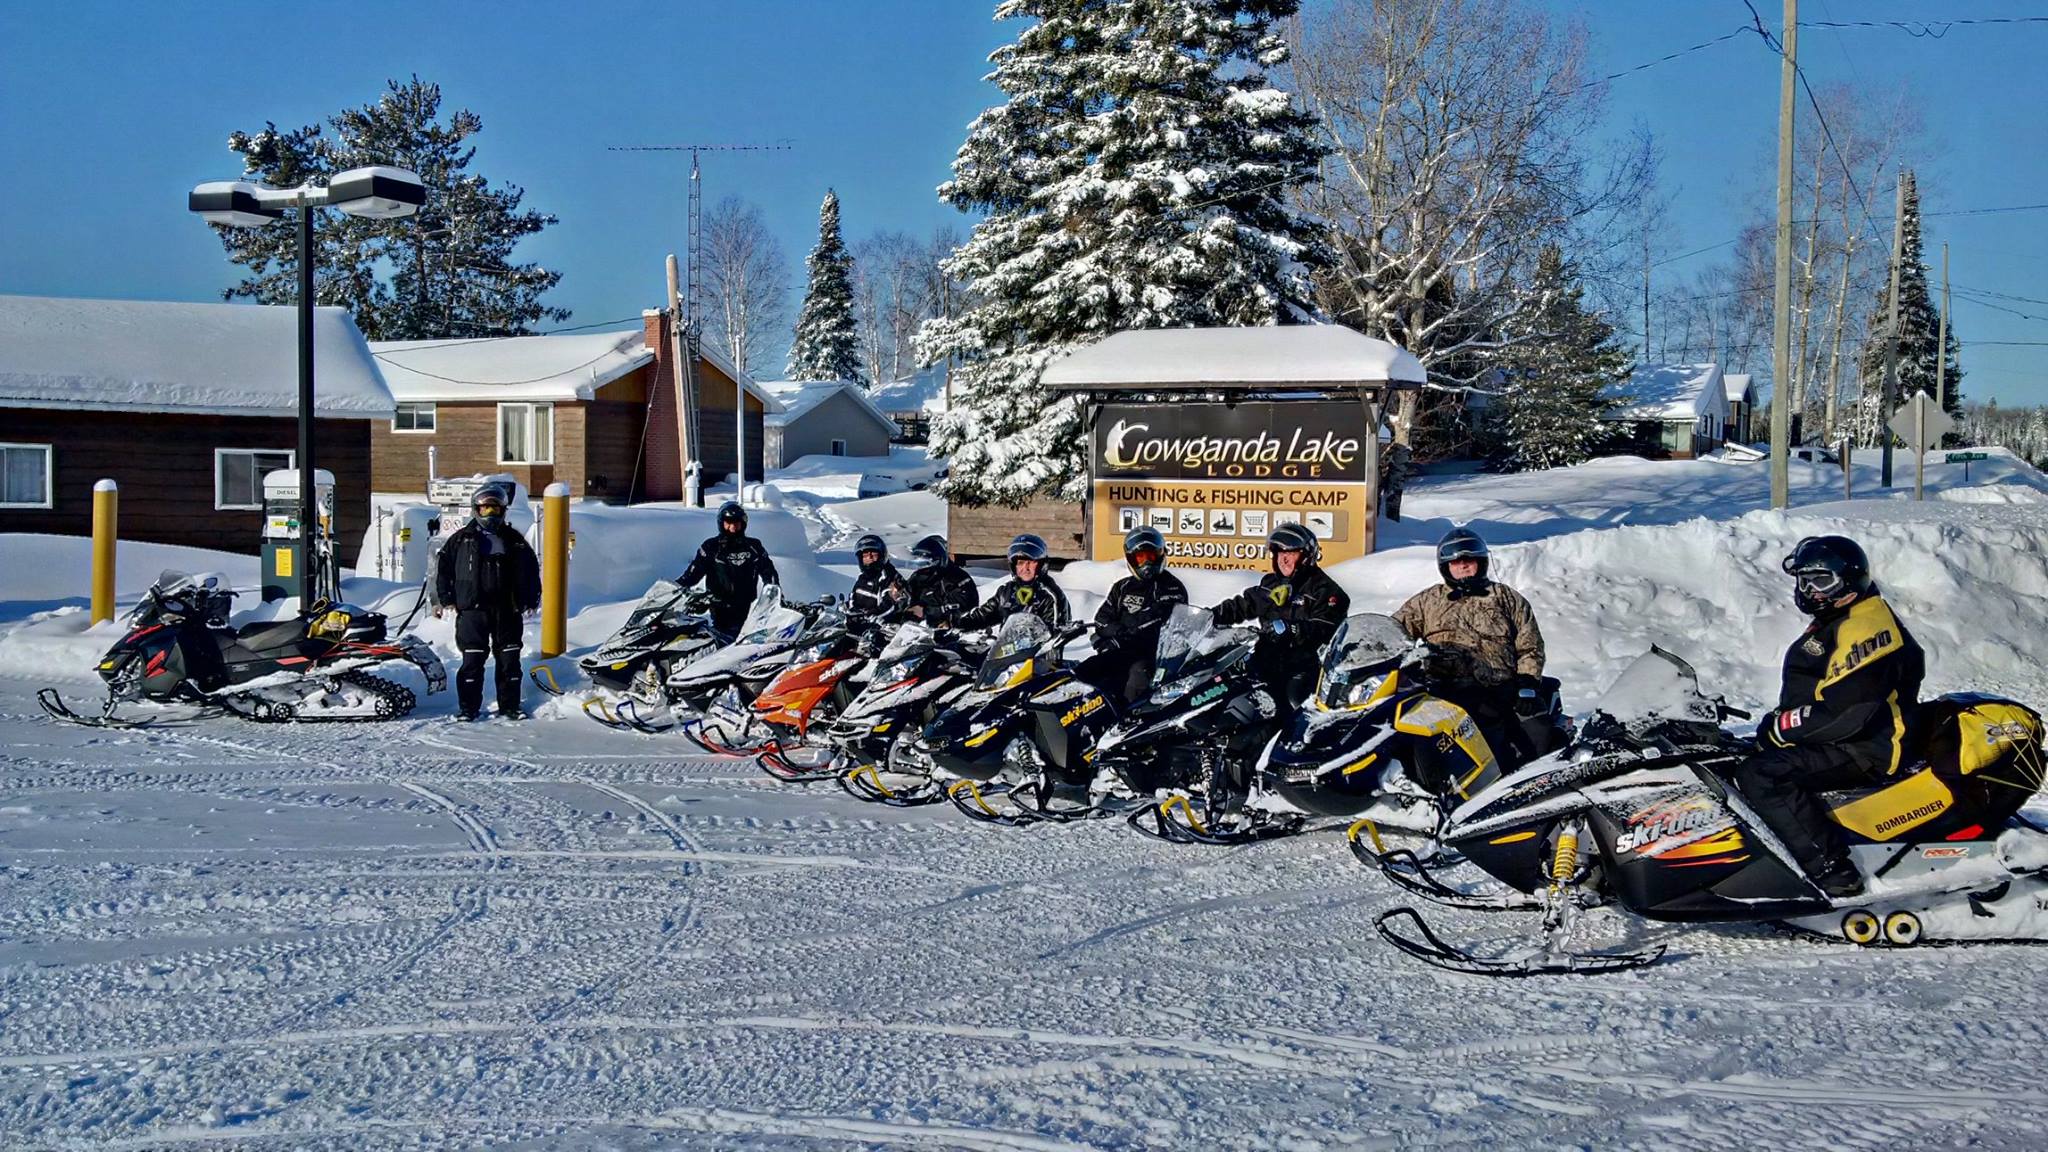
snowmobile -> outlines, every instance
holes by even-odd
[[[1282,705],[1252,672],[1251,658],[1259,634],[1254,627],[1217,627],[1208,609],[1177,604],[1160,632],[1155,653],[1153,687],[1103,738],[1097,764],[1115,782],[1114,789],[1145,802],[1127,817],[1133,827],[1167,841],[1235,844],[1287,835],[1302,828],[1299,814],[1271,815],[1263,809],[1246,808],[1252,767],[1280,724]]]
[[[792,661],[814,621],[834,603],[834,596],[807,603],[785,604],[777,586],[762,587],[735,641],[674,669],[665,685],[670,720],[666,723],[625,706],[621,717],[639,730],[653,732],[679,728],[686,738],[704,750],[722,756],[751,756],[756,720],[750,702]],[[678,711],[691,718],[676,721]]]
[[[1545,678],[1539,688],[1523,689],[1507,746],[1495,747],[1464,707],[1438,693],[1437,682],[1454,653],[1408,637],[1388,615],[1361,613],[1346,620],[1328,645],[1314,694],[1270,744],[1258,766],[1257,783],[1292,808],[1316,816],[1347,818],[1354,850],[1361,850],[1368,836],[1375,850],[1383,850],[1378,831],[1382,826],[1433,835],[1452,806],[1486,788],[1519,763],[1562,747],[1571,736],[1557,680]]]
[[[386,616],[356,606],[317,601],[304,616],[234,628],[227,623],[234,592],[221,586],[219,577],[165,571],[129,616],[130,629],[96,665],[109,693],[98,718],[74,713],[52,687],[37,692],[42,707],[55,719],[98,727],[132,728],[177,713],[181,705],[198,706],[178,718],[189,719],[222,711],[260,722],[397,719],[411,712],[417,702],[411,690],[367,669],[400,660],[420,668],[430,694],[446,687],[446,672],[432,649],[413,635],[390,639]],[[159,711],[156,716],[122,716],[122,703],[141,703]]]
[[[1509,890],[1496,896],[1453,888],[1411,860],[1387,859],[1383,870],[1394,882],[1446,906],[1541,910],[1543,935],[1532,947],[1503,956],[1481,957],[1437,938],[1413,908],[1394,908],[1377,919],[1378,932],[1403,952],[1441,968],[1486,974],[1597,973],[1641,967],[1659,960],[1664,950],[1575,952],[1570,937],[1584,909],[1606,903],[1652,921],[1783,921],[1798,929],[1862,944],[2041,938],[2048,933],[2048,830],[2020,810],[2043,786],[2042,719],[2020,703],[1976,694],[1949,694],[1921,704],[1912,718],[1903,766],[1882,784],[1823,794],[1830,815],[1845,831],[1866,891],[1852,898],[1831,899],[1812,883],[1727,779],[1753,745],[1722,728],[1721,720],[1748,715],[1701,694],[1693,668],[1655,647],[1622,674],[1568,747],[1502,778],[1451,813],[1440,839]]]
[[[598,691],[583,699],[583,711],[611,728],[627,726],[617,714],[615,701],[627,698],[648,709],[668,704],[665,686],[670,672],[729,639],[718,635],[711,622],[709,595],[680,588],[673,581],[659,580],[650,587],[620,627],[593,652],[579,660],[579,666]],[[566,696],[547,665],[536,666],[529,674],[534,683],[549,695]]]
[[[974,667],[958,646],[940,644],[934,631],[923,622],[911,621],[900,626],[876,658],[868,684],[832,721],[823,738],[838,751],[837,764],[848,765],[836,776],[842,788],[858,799],[901,807],[917,806],[945,799],[944,792],[908,754],[919,732],[974,683]]]
[[[979,821],[1014,826],[1084,818],[1102,813],[1092,802],[1055,804],[1057,798],[1085,792],[1093,780],[1096,742],[1117,716],[1117,709],[1105,694],[1080,679],[1063,659],[1065,646],[1088,629],[1086,624],[1072,624],[1056,633],[1034,613],[1015,613],[1004,622],[970,686],[919,734],[917,741],[902,753],[905,763],[944,782],[945,795],[961,812]],[[999,793],[984,787],[1001,782]]]
[[[766,773],[786,782],[805,783],[837,777],[836,750],[830,743],[810,740],[812,725],[829,719],[848,703],[866,682],[872,656],[877,652],[878,633],[853,629],[845,611],[836,609],[819,614],[791,655],[788,663],[751,701],[752,716],[764,742],[756,760]]]

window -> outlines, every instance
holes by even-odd
[[[48,445],[0,443],[0,508],[52,508],[52,447]]]
[[[432,433],[436,431],[436,405],[430,402],[402,403],[397,404],[391,430],[400,433]]]
[[[835,439],[831,441],[831,455],[843,457],[847,455],[848,442],[843,439]]]
[[[552,405],[547,403],[506,403],[498,405],[499,462],[506,464],[552,464],[553,448],[552,425]]]
[[[240,449],[216,449],[216,476],[215,509],[220,510],[261,510],[263,506],[263,479],[271,471],[294,468],[295,452]]]

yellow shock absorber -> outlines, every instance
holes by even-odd
[[[1578,859],[1578,837],[1576,831],[1566,830],[1559,833],[1557,841],[1551,871],[1551,878],[1554,885],[1561,885],[1570,881],[1577,871]]]

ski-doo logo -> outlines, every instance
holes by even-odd
[[[1854,669],[1874,655],[1891,647],[1894,643],[1893,633],[1888,629],[1881,629],[1876,633],[1852,646],[1837,665],[1830,669],[1831,674],[1838,676]]]
[[[2017,720],[1987,725],[1985,731],[1986,743],[1992,745],[2022,742],[2028,740],[2031,734],[2027,725]]]
[[[1640,811],[1630,818],[1630,827],[1616,838],[1615,847],[1618,852],[1633,852],[1653,846],[1664,840],[1703,829],[1715,823],[1722,815],[1707,800],[1695,798],[1676,807],[1660,804]]]
[[[1921,850],[1921,857],[1929,859],[1950,859],[1966,857],[1969,853],[1969,848],[1958,846],[1928,846]]]
[[[1081,717],[1089,715],[1099,710],[1104,704],[1104,697],[1099,695],[1091,697],[1065,712],[1060,719],[1062,727],[1069,726]]]
[[[1946,800],[1936,799],[1910,810],[1887,818],[1875,824],[1876,831],[1882,834],[1898,828],[1910,825],[1941,812],[1948,806]]]

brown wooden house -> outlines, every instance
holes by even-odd
[[[639,331],[374,343],[371,347],[395,401],[394,417],[371,430],[371,453],[376,492],[394,494],[424,492],[431,477],[510,473],[535,494],[556,480],[568,484],[572,496],[611,503],[677,499],[683,494],[677,436],[675,378],[664,313],[648,312]],[[761,416],[777,407],[744,375],[707,348],[694,366],[699,432],[707,482],[732,472],[735,435],[732,417],[736,378],[744,381],[748,399],[750,476],[759,477],[762,457]]]
[[[297,317],[291,307],[0,296],[0,531],[86,536],[91,530],[92,488],[99,479],[114,479],[120,486],[119,538],[254,554],[259,548],[263,475],[297,465]],[[315,446],[317,467],[335,474],[338,540],[359,539],[369,515],[371,424],[390,420],[394,405],[360,332],[343,308],[315,310]]]

